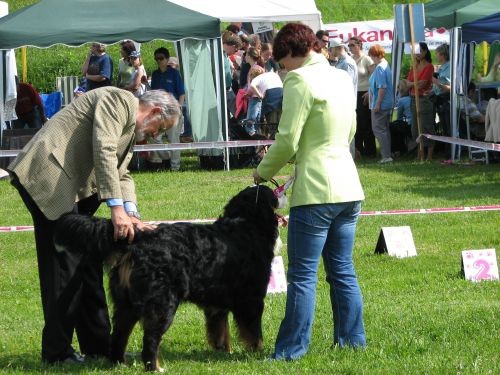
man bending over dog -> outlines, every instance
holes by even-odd
[[[149,230],[153,228],[141,222],[137,207],[134,183],[127,168],[131,158],[135,141],[141,141],[148,137],[155,137],[176,124],[180,114],[179,104],[172,95],[160,90],[152,90],[137,98],[130,92],[112,87],[107,87],[93,90],[78,98],[51,118],[26,146],[8,167],[12,185],[16,187],[33,218],[42,303],[45,323],[42,334],[42,360],[47,363],[64,362],[82,363],[85,359],[71,347],[74,329],[77,335],[82,354],[98,356],[108,355],[110,338],[110,325],[105,295],[101,262],[90,257],[56,253],[53,243],[53,233],[56,220],[65,213],[72,212],[93,215],[103,200],[110,208],[115,240],[128,238],[131,243],[134,238],[134,227],[138,230]]]

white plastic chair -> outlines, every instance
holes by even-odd
[[[64,77],[56,77],[56,87],[58,92],[59,90],[62,94],[62,107],[70,104],[74,97],[74,91],[79,85],[79,76],[66,76]]]

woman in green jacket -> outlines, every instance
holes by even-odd
[[[253,174],[255,183],[271,179],[290,159],[295,159],[295,180],[292,193],[288,237],[288,290],[285,316],[281,324],[272,358],[290,360],[303,356],[308,351],[314,314],[318,263],[323,255],[330,291],[334,328],[333,344],[340,346],[364,347],[366,343],[362,316],[363,302],[352,260],[352,254],[357,221],[364,195],[349,147],[356,130],[356,118],[353,86],[349,75],[344,71],[331,67],[326,59],[320,52],[320,47],[313,31],[307,25],[291,23],[284,26],[275,38],[273,52],[276,59],[288,72],[284,82],[283,111],[275,141]]]

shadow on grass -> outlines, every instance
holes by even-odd
[[[80,365],[70,364],[55,364],[51,365],[43,363],[38,355],[31,353],[21,353],[13,355],[0,355],[0,371],[9,371],[23,373],[45,373],[49,374],[72,373],[87,373],[92,370],[98,370],[107,371],[121,368],[133,371],[137,369],[143,369],[143,366],[140,352],[132,352],[126,354],[126,360],[125,364],[114,364],[108,360],[103,358],[97,359],[86,359],[85,363]],[[160,354],[159,358],[161,367],[167,367],[169,363],[182,362],[206,363],[227,362],[227,363],[245,361],[249,359],[262,360],[266,358],[266,352],[245,352],[229,353],[214,351],[209,349],[205,349],[182,351],[169,348],[160,347]]]
[[[42,362],[40,356],[30,352],[31,353],[22,353],[7,355],[0,355],[0,371],[9,371],[21,373],[44,373],[53,374],[70,373],[74,374],[79,373],[87,373],[92,369],[111,370],[114,366],[111,362],[105,359],[86,360],[85,364],[47,364]]]
[[[463,271],[460,271],[456,272],[448,272],[446,275],[446,279],[449,280],[453,281],[456,280],[464,280],[465,277]]]
[[[231,353],[228,353],[220,351],[215,351],[208,348],[204,349],[196,349],[185,351],[177,350],[162,346],[164,347],[160,347],[160,358],[166,362],[183,362],[185,361],[201,363],[226,362],[237,362],[251,359],[258,360],[264,360],[268,355],[265,351],[255,352],[248,352],[243,350]]]

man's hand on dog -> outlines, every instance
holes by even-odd
[[[132,243],[135,234],[133,225],[132,220],[124,210],[123,206],[111,206],[111,219],[113,224],[114,230],[114,237],[113,235],[115,241],[122,239],[128,238],[128,242]]]
[[[132,222],[134,226],[134,228],[140,231],[151,231],[157,228],[157,226],[153,224],[150,224],[142,222],[140,219],[133,217],[131,217]]]
[[[114,228],[114,239],[115,241],[128,238],[128,242],[131,243],[133,242],[135,234],[135,229],[142,231],[150,231],[155,229],[157,227],[155,225],[143,223],[141,220],[135,217],[132,217],[127,214],[122,206],[112,206],[111,209],[111,218]]]

